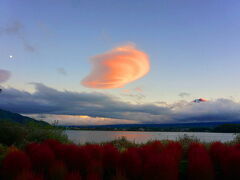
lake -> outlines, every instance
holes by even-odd
[[[75,143],[84,143],[88,142],[97,143],[109,141],[123,137],[131,141],[135,141],[137,143],[144,143],[150,140],[176,140],[180,137],[184,136],[185,135],[196,137],[202,141],[207,142],[218,141],[225,142],[233,140],[235,136],[233,133],[218,133],[196,132],[151,132],[129,131],[97,131],[71,130],[67,130],[66,133],[68,136],[70,140],[71,140]]]

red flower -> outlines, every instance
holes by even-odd
[[[95,173],[92,173],[88,174],[88,175],[86,179],[87,180],[102,180],[101,176],[99,174]]]
[[[110,144],[107,144],[103,146],[103,152],[102,161],[104,174],[104,178],[109,178],[114,175],[116,174],[116,170],[118,166],[120,157],[120,154],[117,148]]]
[[[2,163],[2,169],[4,176],[4,177],[8,178],[12,178],[16,177],[16,176],[24,171],[31,169],[31,163],[29,158],[26,153],[20,150],[16,149],[12,150],[10,150],[4,159]]]
[[[44,180],[42,176],[41,175],[37,175],[30,171],[25,171],[23,172],[19,175],[17,176],[16,180]]]
[[[142,148],[149,152],[150,153],[158,154],[158,153],[162,152],[164,148],[163,144],[159,141],[156,141],[152,142],[143,146]]]
[[[214,179],[214,175],[213,166],[209,155],[206,149],[202,144],[194,143],[190,145],[188,155],[188,175],[189,179],[200,180],[209,180]]]
[[[142,162],[139,150],[138,148],[129,148],[129,149],[122,153],[121,156],[120,164],[121,166],[121,173],[130,179],[139,179],[141,177],[142,173]]]
[[[211,144],[209,151],[213,164],[215,168],[219,173],[219,177],[218,178],[222,177],[223,170],[226,156],[227,150],[228,149],[227,146],[220,142],[215,142]]]
[[[56,161],[49,167],[49,171],[48,175],[50,179],[55,180],[64,180],[65,177],[67,173],[67,169],[64,163],[60,161]]]
[[[47,145],[43,144],[34,144],[36,143],[28,145],[26,149],[33,165],[33,168],[37,171],[42,172],[46,172],[55,160],[55,156],[52,150]]]
[[[158,154],[150,154],[146,162],[145,162],[143,170],[144,170],[144,179],[159,180],[159,179],[164,180],[177,180],[179,175],[178,168],[178,163],[175,158],[172,154],[166,151],[163,152]]]
[[[240,150],[237,145],[232,147],[228,147],[227,151],[224,156],[223,163],[223,168],[225,179],[229,179],[236,180],[240,179],[240,170],[239,172],[240,166]]]
[[[69,173],[66,177],[65,180],[81,180],[82,179],[80,174],[77,172],[73,172]]]
[[[169,142],[166,146],[164,151],[166,151],[166,152],[174,157],[176,161],[176,163],[179,163],[182,157],[182,147],[180,143],[171,141],[172,142]]]

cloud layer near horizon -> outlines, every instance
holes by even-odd
[[[130,44],[126,46],[121,46],[103,54],[95,56],[91,60],[93,66],[92,71],[88,76],[83,79],[81,83],[85,86],[89,88],[106,89],[119,88],[123,87],[127,84],[136,80],[142,77],[148,73],[150,69],[150,64],[149,59],[146,53],[140,51]]]
[[[24,114],[42,114],[84,116],[117,119],[116,123],[119,123],[119,120],[130,120],[141,123],[174,123],[197,122],[226,121],[224,122],[240,121],[240,103],[225,99],[219,99],[202,103],[195,103],[183,101],[177,102],[179,103],[157,105],[156,103],[146,104],[133,104],[120,101],[115,97],[100,93],[89,93],[81,92],[81,93],[66,91],[60,91],[35,82],[36,92],[32,93],[11,88],[6,89],[1,95],[0,108],[11,111]],[[67,125],[67,118],[66,123]]]
[[[0,69],[0,83],[2,83],[6,81],[10,78],[11,74],[10,72],[6,70]]]

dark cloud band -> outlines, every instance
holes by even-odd
[[[211,102],[195,103],[183,101],[173,104],[158,105],[154,103],[150,104],[133,104],[120,101],[114,97],[101,93],[82,93],[66,91],[59,91],[57,90],[38,83],[34,83],[36,90],[33,94],[25,91],[21,91],[13,88],[6,89],[0,96],[0,108],[20,113],[29,114],[44,114],[67,115],[86,115],[92,117],[99,117],[119,119],[130,120],[134,120],[139,122],[150,123],[190,122],[227,121],[240,121],[240,104],[226,99],[219,99]]]

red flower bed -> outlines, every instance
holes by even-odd
[[[55,154],[54,153],[50,148],[50,147],[45,144],[40,144],[32,143],[34,144],[30,144],[26,147],[26,151],[31,160],[32,164],[34,170],[41,173],[45,173],[48,171],[49,167],[51,167],[54,162],[55,158]]]
[[[65,178],[65,180],[82,180],[82,179],[81,175],[77,172],[72,172],[68,174]]]
[[[165,144],[157,141],[138,147],[131,147],[122,152],[111,144],[101,145],[91,145],[79,146],[72,144],[62,144],[54,140],[47,140],[40,144],[34,143],[27,145],[24,151],[9,147],[8,152],[0,164],[0,179],[13,180],[90,180],[159,180],[169,180],[188,179],[192,180],[233,179],[240,179],[240,145],[226,145],[219,142],[212,143],[208,150],[204,145],[198,143],[193,143],[188,147],[187,154],[183,156],[183,152],[181,144],[177,142],[170,141]]]
[[[25,152],[21,151],[22,150],[14,149],[10,148],[9,151],[4,159],[2,163],[2,167],[1,171],[5,179],[13,179],[17,177],[17,176],[25,171],[27,171],[31,169],[31,162],[28,156]]]
[[[32,171],[25,171],[23,172],[16,177],[16,180],[44,180],[43,177],[44,176],[34,174]]]
[[[240,151],[239,146],[234,146],[232,147],[228,147],[224,155],[223,163],[222,167],[225,180],[226,179],[236,180],[240,179]]]
[[[188,175],[189,179],[198,180],[209,180],[214,179],[214,172],[212,162],[210,157],[206,149],[202,144],[194,143],[190,145],[188,155]]]
[[[157,180],[159,179],[164,180],[177,180],[179,177],[179,165],[182,154],[182,148],[180,144],[179,143],[169,142],[170,143],[164,146],[159,142],[157,142],[157,141],[144,147],[143,148],[143,149],[145,156],[143,163],[144,164],[143,169],[143,175],[144,179],[148,179]]]
[[[68,172],[65,164],[61,161],[55,161],[49,168],[48,175],[49,179],[54,180],[64,180],[66,175],[67,175]]]
[[[143,168],[142,167],[143,165],[141,156],[138,148],[130,148],[121,154],[120,163],[120,168],[119,173],[125,176],[129,179],[138,179],[142,176],[142,172]]]

